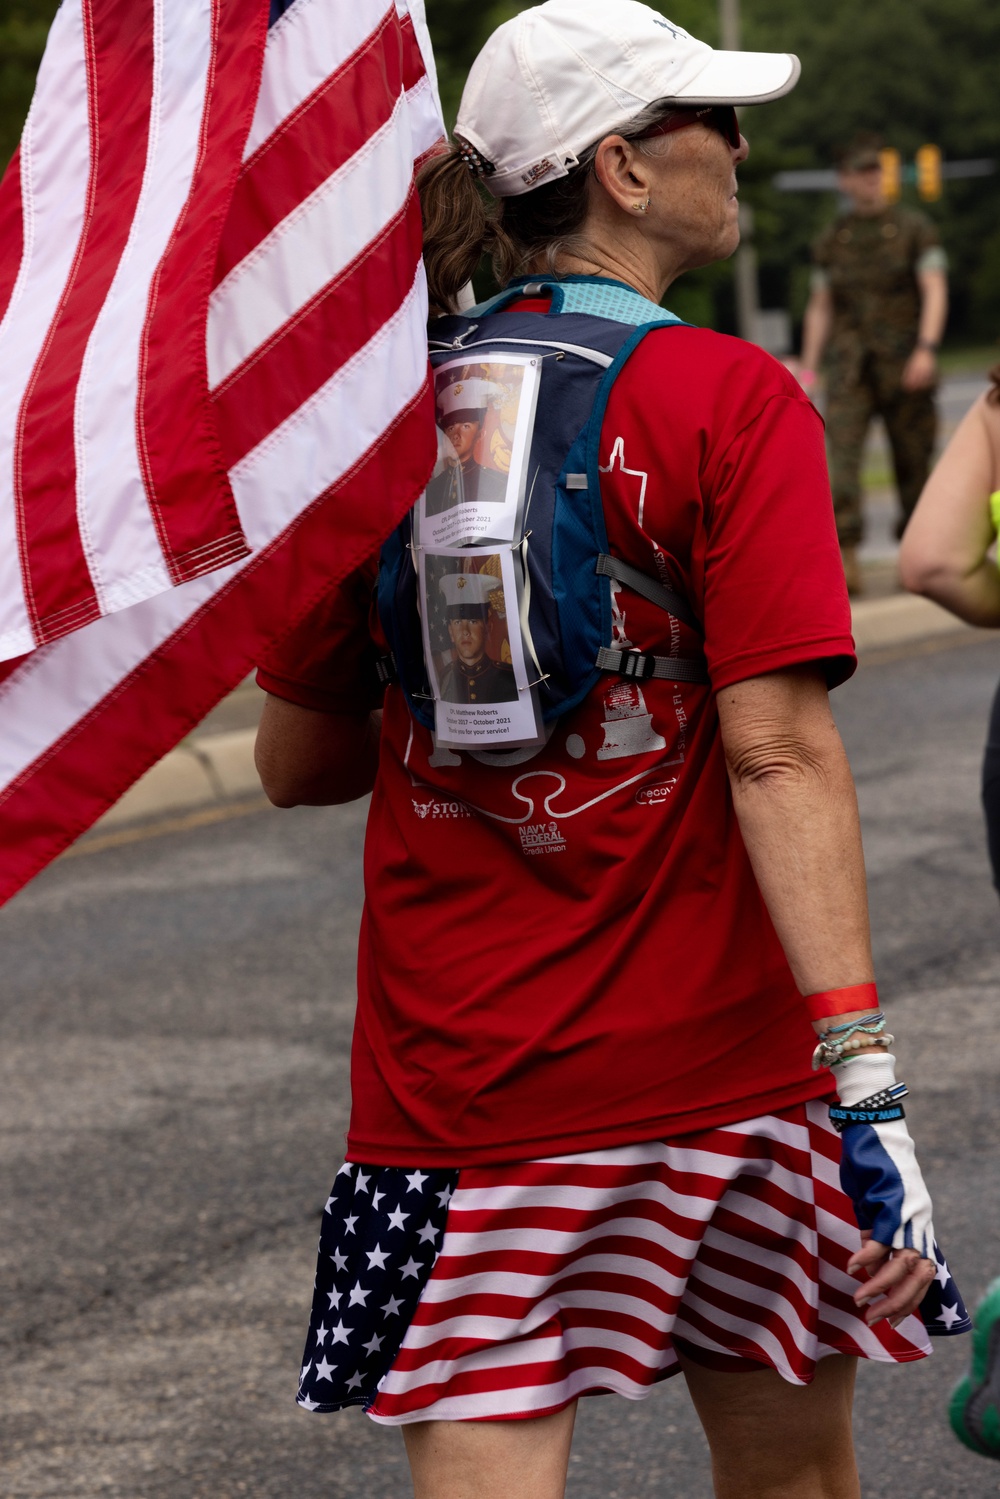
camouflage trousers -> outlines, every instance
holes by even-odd
[[[907,393],[900,387],[901,364],[867,359],[854,379],[846,382],[831,371],[827,387],[826,422],[832,487],[838,535],[841,545],[858,544],[863,536],[861,465],[865,438],[873,416],[880,416],[885,424],[891,450],[900,510],[896,534],[901,534],[927,479],[935,442],[937,423],[934,389]]]

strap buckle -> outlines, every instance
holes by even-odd
[[[636,651],[621,652],[620,674],[627,679],[642,681],[652,678],[655,672],[655,657]]]

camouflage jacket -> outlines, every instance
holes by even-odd
[[[892,204],[873,217],[850,213],[839,216],[821,235],[813,248],[817,282],[830,288],[833,306],[833,323],[827,354],[831,366],[857,366],[866,355],[902,363],[913,350],[919,322],[920,300],[917,272],[925,268],[944,268],[946,263],[936,226],[922,213]]]

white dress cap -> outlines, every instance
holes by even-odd
[[[502,386],[479,377],[474,377],[445,386],[437,395],[438,421],[444,424],[446,419],[457,420],[464,415],[468,417],[482,416],[491,398],[503,395]]]
[[[454,130],[496,168],[483,181],[496,197],[525,193],[538,184],[564,176],[577,162],[580,153],[654,102],[667,101],[684,105],[749,104],[777,98],[792,90],[800,74],[799,59],[789,54],[716,51],[638,0],[546,0],[501,25],[488,40],[471,67]]]
[[[473,613],[485,612],[490,600],[490,596],[494,590],[501,586],[500,580],[487,573],[458,573],[445,575],[438,581],[448,610],[457,610],[466,607]]]

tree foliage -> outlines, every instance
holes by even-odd
[[[928,210],[940,223],[952,264],[952,336],[984,342],[1000,337],[1000,112],[996,100],[996,59],[1000,52],[1000,7],[977,0],[838,0],[827,7],[796,0],[742,0],[743,44],[750,49],[790,51],[802,58],[802,81],[789,98],[745,111],[743,121],[752,155],[741,171],[743,196],[754,208],[764,304],[802,310],[808,278],[809,243],[837,207],[834,194],[777,193],[771,179],[782,168],[830,166],[836,147],[861,129],[878,131],[909,160],[922,142],[938,143],[947,159],[992,158],[999,166],[995,177],[946,184],[943,200]],[[5,160],[14,149],[30,99],[34,77],[57,0],[0,0],[0,152]],[[426,0],[446,117],[452,124],[468,67],[492,29],[524,7],[509,0]],[[684,277],[670,295],[671,306],[693,320],[731,329],[734,315],[730,267],[721,265]],[[653,0],[654,6],[707,42],[718,44],[717,0]],[[917,202],[913,188],[906,189],[907,200]]]
[[[17,144],[32,95],[35,75],[42,55],[48,30],[59,0],[0,0],[0,163],[8,161]]]
[[[985,343],[1000,336],[1000,115],[996,100],[996,58],[1000,53],[1000,8],[972,0],[842,0],[828,6],[803,4],[801,0],[742,0],[743,45],[748,49],[794,52],[802,61],[802,81],[788,98],[744,111],[742,121],[752,152],[741,172],[741,194],[754,210],[763,305],[789,307],[800,317],[807,291],[810,242],[837,208],[836,194],[777,193],[771,179],[781,169],[832,166],[836,148],[862,129],[877,131],[909,161],[922,142],[938,143],[947,159],[992,158],[998,163],[995,177],[946,184],[944,198],[926,210],[939,222],[952,263],[952,336]],[[471,8],[465,0],[426,0],[441,75],[446,117],[453,121],[465,71],[490,30],[524,6],[502,2]],[[734,317],[731,269],[724,265],[687,275],[670,291],[669,304],[684,316],[732,330]],[[719,43],[716,0],[652,0],[653,6],[714,46]],[[917,204],[915,188],[907,187],[904,199]]]

